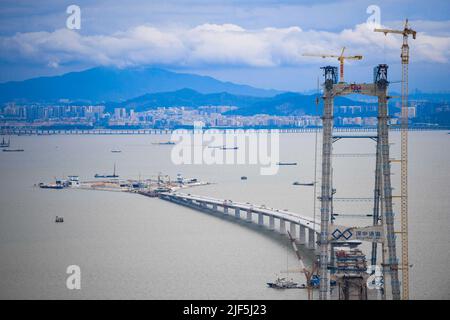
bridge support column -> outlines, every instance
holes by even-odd
[[[240,210],[241,209],[237,208],[235,210],[235,217],[238,219],[240,219]]]
[[[280,233],[284,233],[282,234],[286,233],[286,224],[284,219],[280,219]]]
[[[306,227],[302,225],[299,225],[299,240],[300,244],[306,244]]]
[[[258,225],[261,225],[261,227],[264,223],[263,215],[264,214],[260,213],[258,215]]]
[[[315,249],[315,233],[313,229],[308,229],[308,248],[311,249]]]
[[[275,228],[275,218],[272,216],[270,216],[269,219],[269,228],[270,230],[274,230]]]
[[[247,222],[252,222],[252,212],[253,211],[249,210],[247,212]]]
[[[295,228],[296,230],[295,224],[291,222],[290,225],[290,234],[293,236],[291,237],[295,237]]]
[[[217,206],[218,205],[214,204],[213,203],[212,208],[214,211],[217,211]]]
[[[228,207],[224,206],[223,209],[224,214],[228,214]]]

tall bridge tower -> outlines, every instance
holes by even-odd
[[[372,264],[376,264],[376,253],[378,242],[387,247],[388,260],[383,265],[383,272],[385,276],[389,275],[393,299],[400,299],[400,288],[398,276],[398,264],[396,248],[396,238],[394,228],[394,217],[392,201],[391,173],[390,168],[388,121],[389,123],[387,90],[389,84],[387,76],[388,65],[381,64],[374,68],[374,76],[373,83],[350,84],[337,81],[337,68],[330,66],[323,67],[325,80],[324,85],[324,103],[323,118],[322,163],[321,208],[320,253],[320,291],[319,298],[323,300],[327,299],[329,290],[329,276],[328,272],[332,234],[330,232],[333,202],[332,169],[332,143],[337,140],[333,136],[333,115],[334,97],[347,95],[355,93],[371,96],[376,96],[378,100],[378,114],[377,135],[368,137],[377,142],[376,149],[376,161],[373,218],[373,228],[377,227],[382,229],[383,236],[381,241],[368,239],[362,239],[372,242]]]

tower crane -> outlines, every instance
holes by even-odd
[[[343,47],[340,55],[324,54],[313,54],[307,53],[302,55],[305,56],[312,56],[326,58],[328,57],[337,58],[340,64],[340,82],[343,83],[344,81],[344,60],[360,60],[364,57],[362,55],[346,56],[344,56],[344,52],[346,48],[347,47]]]
[[[401,229],[402,251],[402,298],[404,300],[409,300],[409,278],[408,245],[408,75],[409,53],[408,39],[409,35],[412,35],[413,39],[416,39],[416,32],[408,26],[408,19],[406,19],[403,30],[380,29],[378,28],[374,29],[375,32],[381,32],[387,35],[388,33],[399,34],[403,35],[403,43],[401,49],[402,77],[401,98],[402,96],[401,115]]]

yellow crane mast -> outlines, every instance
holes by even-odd
[[[375,32],[381,32],[387,35],[388,33],[399,34],[403,35],[403,43],[401,49],[402,75],[402,82],[401,95],[402,99],[401,112],[401,229],[402,251],[402,259],[401,263],[402,267],[402,300],[409,300],[409,273],[408,240],[408,75],[409,53],[408,39],[409,35],[412,35],[413,39],[416,39],[416,31],[412,30],[408,25],[408,19],[406,19],[403,30],[382,29],[378,28],[374,29]]]
[[[340,82],[343,83],[344,81],[344,60],[360,60],[364,57],[362,55],[346,56],[344,56],[344,52],[346,48],[347,47],[343,47],[340,55],[324,54],[318,54],[306,53],[302,55],[305,56],[310,56],[326,58],[330,57],[333,58],[337,58],[340,64]]]
[[[290,241],[296,254],[300,264],[300,270],[295,270],[292,272],[299,272],[304,274],[305,276],[307,292],[308,292],[308,300],[312,300],[313,298],[313,289],[311,281],[313,276],[317,270],[316,269],[316,265],[314,261],[311,269],[306,268],[304,264],[303,259],[299,251],[294,238],[289,231],[287,231],[289,238]]]

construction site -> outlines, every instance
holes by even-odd
[[[309,56],[330,57],[337,58],[340,63],[339,78],[337,67],[329,66],[322,67],[324,76],[323,97],[324,102],[321,160],[320,219],[320,238],[318,242],[320,253],[318,257],[318,274],[320,278],[319,299],[362,300],[369,299],[368,287],[379,289],[378,299],[409,300],[408,224],[408,92],[409,36],[416,39],[416,31],[410,28],[406,19],[403,30],[375,29],[374,32],[382,32],[386,37],[396,33],[404,38],[400,56],[402,65],[401,96],[401,156],[397,159],[390,152],[388,100],[392,97],[388,96],[389,81],[387,64],[380,64],[374,67],[372,83],[344,82],[344,59],[361,60],[362,55],[344,56],[344,48],[340,55],[314,54],[304,54]],[[332,202],[340,199],[335,198],[336,188],[333,184],[333,145],[342,139],[365,139],[376,142],[375,150],[376,164],[374,169],[373,216],[372,225],[357,230],[336,225]],[[333,104],[336,97],[355,93],[375,97],[378,101],[378,121],[376,135],[333,135]],[[394,194],[391,179],[393,172],[392,163],[400,163],[400,194]],[[361,240],[371,243],[370,257],[366,257],[358,247],[362,242],[349,241],[355,231]],[[395,212],[393,204],[394,198],[400,198],[400,212]],[[381,266],[381,277],[375,275],[377,265]],[[400,226],[395,223],[395,215],[400,214]],[[332,296],[330,288],[332,284],[337,288]],[[359,200],[350,196],[349,200]]]

